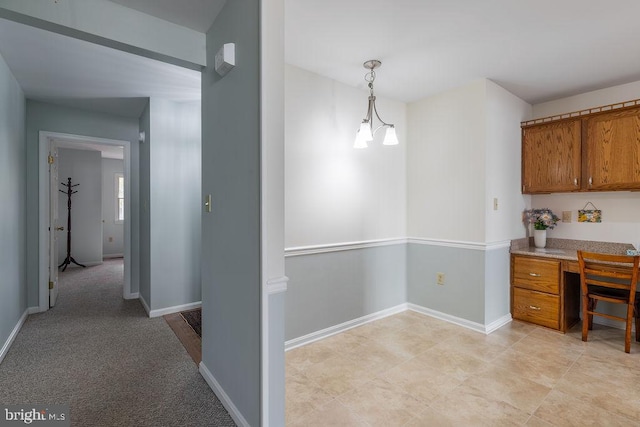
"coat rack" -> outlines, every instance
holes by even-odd
[[[66,191],[60,190],[59,191],[68,195],[68,201],[67,205],[68,209],[67,232],[67,254],[65,260],[57,267],[59,268],[63,267],[62,270],[64,272],[69,264],[73,263],[83,268],[87,266],[78,263],[71,255],[71,198],[72,194],[78,193],[71,188],[79,186],[79,184],[71,184],[72,177],[69,177],[67,183],[60,183],[64,186],[67,187]]]

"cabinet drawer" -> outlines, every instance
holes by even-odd
[[[560,329],[559,315],[560,307],[560,296],[549,294],[513,287],[513,318],[526,321],[555,329]]]
[[[560,261],[545,260],[529,257],[514,257],[513,285],[519,287],[548,293],[559,294],[560,274]]]

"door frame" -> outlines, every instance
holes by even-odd
[[[109,139],[46,131],[39,131],[39,137],[39,246],[38,256],[39,260],[39,274],[38,278],[39,294],[39,311],[43,312],[49,310],[49,287],[48,283],[49,245],[49,170],[47,160],[49,152],[49,142],[56,139],[62,139],[80,144],[88,143],[123,146],[125,190],[124,250],[124,272],[123,299],[138,299],[138,293],[131,293],[131,227],[130,214],[131,210],[130,195],[131,141]]]

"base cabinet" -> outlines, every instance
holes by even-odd
[[[567,272],[564,267],[569,264],[573,269],[573,263],[567,264],[563,261],[531,256],[511,255],[511,313],[513,318],[565,332],[578,321],[579,299],[579,281],[574,272]]]

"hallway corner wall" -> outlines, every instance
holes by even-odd
[[[2,57],[0,55],[0,200],[2,200],[2,218],[0,225],[0,299],[0,362],[1,362],[24,318],[27,308],[27,260],[26,237],[27,232],[26,213],[26,179],[27,175],[25,137],[25,95]]]

